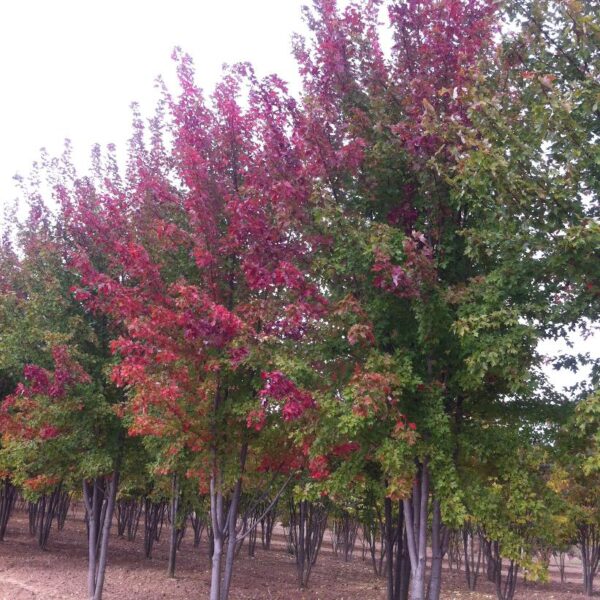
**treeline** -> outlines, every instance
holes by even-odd
[[[121,168],[114,148],[94,149],[89,174],[76,173],[68,144],[62,157],[43,156],[21,188],[29,210],[22,223],[7,215],[0,250],[0,471],[0,533],[4,532],[18,489],[30,506],[32,524],[44,548],[53,519],[64,514],[66,500],[75,493],[85,505],[89,556],[88,596],[101,599],[112,521],[120,534],[135,538],[142,517],[147,556],[166,518],[171,521],[169,573],[174,574],[176,549],[186,525],[210,532],[211,600],[227,600],[240,545],[269,544],[277,507],[285,512],[300,586],[306,586],[328,520],[341,553],[348,557],[360,527],[376,571],[387,579],[388,599],[438,600],[442,586],[442,561],[451,548],[462,546],[470,586],[475,586],[482,554],[500,600],[513,598],[518,571],[542,577],[552,554],[579,545],[584,567],[584,589],[590,596],[600,557],[598,361],[586,351],[542,357],[539,341],[587,337],[596,328],[599,303],[599,50],[598,2],[456,0],[356,2],[340,9],[333,0],[318,0],[304,15],[311,35],[293,39],[303,85],[297,99],[278,76],[258,77],[248,63],[231,67],[208,96],[196,85],[191,58],[176,50],[179,90],[164,88],[154,115],[146,120],[135,110],[125,166]],[[547,383],[546,368],[589,369],[589,378],[563,395]],[[392,28],[392,48],[382,50],[382,19]]]

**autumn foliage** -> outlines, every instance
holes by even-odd
[[[192,58],[176,49],[177,91],[164,87],[154,116],[146,121],[135,107],[126,164],[121,167],[114,147],[94,148],[91,174],[80,177],[72,166],[69,146],[61,159],[44,158],[40,167],[52,192],[48,201],[40,184],[24,191],[31,207],[26,222],[3,237],[0,249],[0,325],[9,333],[0,335],[0,473],[35,497],[83,482],[90,550],[89,597],[100,600],[114,503],[143,496],[148,516],[152,503],[168,494],[174,516],[182,502],[190,515],[209,514],[212,547],[211,600],[228,599],[236,550],[285,495],[290,507],[290,529],[310,542],[314,515],[331,509],[348,526],[351,514],[387,556],[387,599],[439,600],[444,546],[450,531],[461,530],[472,543],[475,522],[490,563],[501,561],[495,575],[499,600],[511,600],[512,580],[503,586],[501,558],[511,561],[508,574],[533,567],[538,546],[557,547],[567,539],[556,534],[540,503],[559,513],[569,504],[578,526],[595,535],[599,510],[572,508],[589,496],[565,493],[565,481],[590,481],[596,469],[557,456],[561,434],[574,423],[569,402],[548,386],[537,344],[541,339],[558,339],[574,328],[587,334],[597,316],[597,157],[585,142],[597,138],[597,28],[581,3],[501,3],[494,0],[370,0],[339,5],[335,0],[317,0],[305,12],[307,35],[293,38],[303,90],[296,99],[279,76],[259,77],[248,63],[227,67],[211,94],[197,87]],[[593,406],[598,365],[593,364],[592,383],[575,390],[584,406]],[[320,544],[295,551],[301,586],[308,580],[306,559]],[[173,517],[169,573],[174,573],[178,521]],[[591,357],[561,356],[554,365],[574,368]],[[589,408],[584,430],[596,423]],[[593,574],[588,568],[586,588],[591,593]]]

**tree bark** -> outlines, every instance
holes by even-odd
[[[425,583],[427,556],[427,527],[428,515],[429,481],[428,458],[426,457],[422,464],[414,485],[412,499],[403,500],[405,517],[405,522],[411,567],[411,600],[425,600]]]
[[[113,472],[109,485],[104,481],[104,489],[101,489],[101,478],[95,478],[92,483],[83,481],[83,494],[87,518],[88,542],[88,596],[90,600],[102,600],[102,595],[108,555],[108,545],[120,474],[118,468]]]
[[[392,521],[392,502],[390,498],[386,497],[384,500],[385,536],[387,563],[386,570],[387,592],[387,600],[395,600],[394,587],[394,533]]]
[[[438,499],[433,499],[432,530],[432,562],[428,598],[430,600],[439,600],[441,591],[442,569],[443,554],[441,529],[442,529],[440,504]]]
[[[212,558],[211,575],[210,600],[220,600],[221,568],[221,562],[223,547],[224,515],[224,511],[222,489],[219,473],[213,473],[210,482],[210,501],[212,532],[213,545]]]
[[[600,561],[600,529],[592,524],[583,524],[578,529],[578,545],[581,553],[584,593],[591,597],[593,594],[593,583],[599,567]]]
[[[475,534],[471,525],[465,523],[462,530],[464,554],[465,572],[466,579],[469,590],[474,591],[476,587],[480,569],[482,554],[482,548],[481,535],[478,536],[477,553],[477,557],[475,560]]]
[[[101,535],[99,557],[94,596],[92,600],[101,600],[103,591],[103,586],[105,577],[108,554],[108,547],[110,532],[114,511],[120,473],[115,469],[109,485],[108,496]]]
[[[404,505],[402,501],[398,502],[397,515],[394,519],[392,500],[387,497],[384,501],[384,535],[386,562],[387,600],[406,600],[408,596],[410,576],[410,562],[408,556],[407,538],[404,514]]]
[[[236,527],[242,488],[242,477],[245,467],[248,447],[248,443],[243,443],[240,455],[240,475],[236,482],[231,500],[227,517],[226,532],[228,536],[228,541],[225,566],[221,595],[221,600],[227,600],[229,593],[232,578],[235,553],[237,542],[237,531]]]
[[[306,588],[314,565],[321,547],[324,533],[327,523],[327,512],[325,508],[307,500],[302,500],[296,504],[292,498],[289,503],[290,513],[290,542],[296,561],[299,588]]]
[[[96,565],[97,529],[97,522],[96,515],[98,512],[98,480],[94,479],[92,485],[85,481],[83,483],[83,495],[86,508],[88,543],[88,573],[87,577],[88,597],[92,599],[94,597],[95,587]]]
[[[3,541],[5,536],[8,522],[16,501],[17,491],[8,478],[5,478],[0,484],[0,541]]]
[[[177,518],[179,499],[179,486],[177,474],[173,474],[172,477],[171,504],[171,519],[170,540],[168,566],[168,576],[174,579],[175,575],[178,530],[177,529]]]

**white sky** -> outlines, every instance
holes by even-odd
[[[43,145],[53,154],[59,153],[66,136],[73,141],[77,163],[85,167],[91,144],[113,142],[123,148],[130,132],[130,103],[135,100],[141,104],[142,114],[151,115],[155,100],[154,81],[159,74],[172,81],[176,66],[170,58],[174,46],[179,46],[194,57],[199,81],[207,90],[217,81],[223,62],[251,61],[260,74],[277,73],[287,80],[297,80],[297,71],[291,53],[291,33],[302,30],[301,11],[304,0],[0,0],[0,203],[11,201],[17,195],[11,177],[17,172],[26,175]]]
[[[41,147],[46,147],[52,155],[60,152],[65,138],[72,139],[77,166],[85,171],[91,145],[113,143],[123,149],[130,132],[130,102],[139,101],[143,115],[152,115],[156,96],[154,80],[160,74],[171,84],[176,67],[170,58],[174,46],[180,46],[194,58],[198,81],[209,91],[219,77],[222,63],[252,61],[259,75],[276,72],[296,88],[298,79],[295,61],[291,55],[291,34],[303,30],[300,9],[308,0],[0,0],[0,195],[0,208],[16,199],[17,191],[12,178],[16,172],[26,176]],[[596,338],[577,344],[577,350],[599,352],[600,341]],[[552,374],[552,379],[559,388],[574,381],[573,374]],[[544,345],[544,351],[553,352],[554,345]]]

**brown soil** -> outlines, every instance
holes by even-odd
[[[52,531],[48,552],[40,550],[28,532],[27,515],[17,510],[11,518],[5,541],[0,544],[0,600],[85,600],[86,592],[87,552],[85,542],[85,528],[80,511],[70,515],[62,532]],[[299,590],[295,582],[295,565],[292,557],[286,552],[280,532],[276,532],[274,547],[268,552],[257,546],[255,558],[249,558],[244,547],[236,563],[231,599],[239,600],[383,600],[385,596],[385,581],[374,575],[368,561],[363,561],[358,547],[352,562],[346,563],[334,556],[327,540],[311,575],[310,588],[304,591]],[[166,577],[167,535],[165,530],[161,539],[154,547],[153,558],[148,560],[143,557],[143,530],[134,542],[112,537],[104,598],[108,600],[187,600],[208,598],[209,568],[205,539],[199,550],[193,548],[191,532],[185,537],[177,559],[177,575],[174,580]],[[516,599],[539,600],[584,600],[580,584],[574,580],[567,583],[536,584],[519,582]],[[479,600],[496,598],[491,585],[482,580],[478,593],[465,591],[464,575],[445,571],[443,600]],[[577,565],[571,565],[570,578],[579,577]]]

